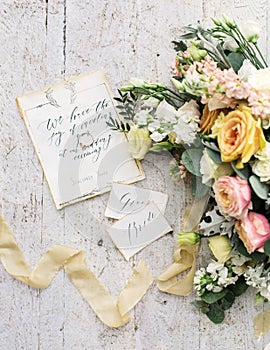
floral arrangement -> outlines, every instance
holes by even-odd
[[[269,194],[270,182],[270,70],[257,44],[260,29],[255,23],[249,22],[239,25],[233,20],[224,17],[220,19],[213,19],[213,27],[205,29],[201,25],[184,27],[185,33],[174,43],[177,53],[172,69],[172,88],[158,83],[152,84],[140,79],[133,79],[119,90],[118,107],[125,120],[121,124],[111,119],[109,124],[112,128],[125,132],[129,140],[130,152],[135,159],[142,159],[148,151],[160,152],[169,151],[175,158],[170,164],[170,173],[177,182],[191,173],[193,187],[194,201],[207,197],[207,203],[203,217],[199,218],[196,232],[179,232],[177,242],[181,245],[196,244],[205,237],[209,240],[209,245],[214,257],[207,266],[199,269],[194,275],[194,288],[200,298],[193,303],[214,322],[219,324],[224,318],[224,310],[230,308],[236,297],[240,295],[250,286],[257,288],[256,301],[270,301],[270,198]]]

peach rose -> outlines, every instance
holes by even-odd
[[[261,214],[254,212],[249,212],[247,216],[241,221],[237,221],[235,226],[240,238],[243,242],[248,252],[251,253],[257,250],[263,251],[263,246],[266,241],[270,238],[270,226],[265,216]]]
[[[222,213],[234,217],[238,219],[242,218],[247,215],[248,209],[252,209],[251,196],[251,190],[249,186],[248,181],[237,177],[226,176],[222,176],[214,183],[213,188],[215,194],[215,198],[219,208]]]
[[[236,110],[230,112],[225,116],[223,124],[218,133],[217,138],[221,154],[222,161],[229,162],[239,159],[236,165],[237,168],[243,168],[245,162],[246,164],[257,151],[265,146],[265,140],[261,125],[260,118],[256,121],[252,115],[249,108],[242,105]]]
[[[212,127],[221,111],[220,109],[216,109],[211,111],[209,109],[208,104],[206,104],[203,110],[202,116],[200,122],[200,129],[201,133],[205,134],[209,134],[210,132]]]

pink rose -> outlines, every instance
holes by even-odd
[[[251,253],[256,250],[263,251],[263,246],[266,241],[270,238],[270,226],[265,216],[261,214],[253,212],[249,212],[247,216],[242,220],[236,222],[235,226],[240,238],[243,242],[248,252]]]
[[[238,219],[242,218],[247,215],[248,209],[252,209],[251,196],[251,190],[247,180],[242,179],[238,177],[222,176],[214,183],[213,188],[215,194],[215,198],[220,210],[222,214],[227,214]]]

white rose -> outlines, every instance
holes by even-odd
[[[241,67],[238,72],[238,75],[241,81],[247,82],[250,76],[256,72],[257,70],[249,60],[245,59]]]
[[[262,182],[266,182],[270,181],[270,143],[266,141],[266,146],[255,154],[256,161],[253,163],[252,168],[253,173],[260,177],[260,181]]]
[[[243,23],[239,26],[240,30],[248,42],[251,42],[256,43],[258,40],[261,29],[256,22],[250,20]],[[223,45],[224,49],[234,52],[237,51],[238,45],[235,40],[232,37],[228,36],[224,39],[224,43]]]
[[[143,159],[145,155],[149,150],[151,146],[151,140],[149,136],[149,131],[145,129],[132,126],[130,130],[127,134],[128,142],[128,151],[132,157],[139,160]]]
[[[242,23],[240,28],[242,32],[247,40],[247,41],[256,43],[259,37],[259,32],[260,34],[261,29],[256,22],[250,20],[243,23]]]
[[[270,161],[262,161],[258,160],[252,165],[252,169],[253,173],[260,177],[260,181],[262,182],[266,182],[270,181]]]

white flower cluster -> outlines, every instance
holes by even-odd
[[[164,100],[163,100],[152,115],[150,109],[142,110],[135,116],[135,123],[140,127],[146,127],[151,133],[150,138],[156,142],[161,142],[167,136],[175,143],[179,144],[181,143],[190,145],[195,141],[196,135],[199,130],[200,114],[197,103],[193,100],[187,102],[177,110]]]
[[[248,266],[248,267],[244,275],[246,280],[246,283],[251,286],[257,289],[261,296],[269,300],[270,300],[270,272],[264,271],[264,264],[261,264],[254,267]]]
[[[195,273],[194,282],[194,287],[196,291],[199,296],[203,295],[205,291],[211,291],[215,293],[220,292],[230,284],[234,284],[238,280],[238,276],[232,276],[232,271],[230,271],[228,267],[221,263],[214,261],[212,261],[206,268],[202,268]]]

